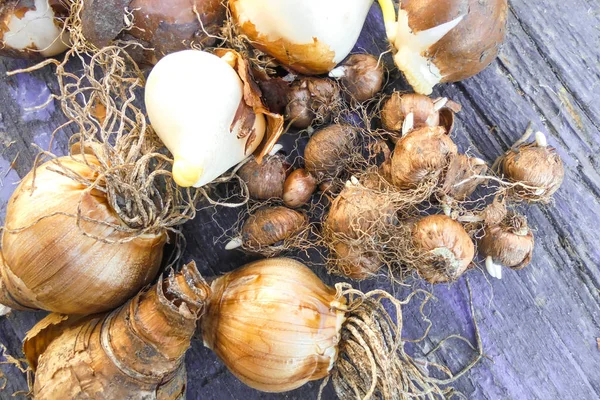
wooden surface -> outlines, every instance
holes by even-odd
[[[463,105],[455,138],[461,148],[492,162],[521,135],[529,121],[548,134],[550,144],[558,148],[566,167],[566,179],[553,204],[545,207],[530,207],[527,212],[530,224],[536,231],[536,248],[532,264],[520,272],[506,271],[503,280],[489,281],[481,270],[473,270],[468,275],[474,294],[474,304],[487,358],[453,385],[470,399],[596,399],[600,397],[600,350],[596,339],[600,337],[600,232],[600,4],[597,0],[541,1],[513,0],[511,4],[507,40],[500,58],[483,73],[467,81],[438,88],[437,94],[447,96]],[[65,120],[54,104],[36,112],[25,109],[42,103],[57,90],[51,67],[32,74],[7,78],[4,71],[28,65],[23,61],[0,59],[0,222],[4,216],[6,202],[20,178],[28,172],[37,151],[31,143],[48,148],[50,133]],[[314,399],[320,382],[313,382],[296,391],[277,395],[260,393],[247,388],[236,379],[200,341],[195,341],[187,356],[188,376],[188,399]],[[185,229],[189,244],[186,259],[195,259],[207,276],[223,273],[243,264],[246,258],[239,253],[224,252],[222,241],[213,246],[214,237],[237,217],[237,210],[202,211]],[[407,347],[417,357],[449,334],[458,333],[474,341],[474,328],[469,310],[467,289],[464,278],[456,284],[431,288],[437,299],[425,308],[434,325],[429,337],[419,346]],[[12,356],[21,357],[20,343],[26,332],[44,313],[15,313],[0,319],[0,341]],[[378,9],[374,5],[357,48],[374,53],[386,50]],[[472,357],[472,351],[460,342],[450,341],[437,358],[457,369]],[[9,364],[0,366],[8,380],[0,398],[10,398],[12,393],[27,388],[25,376]],[[425,324],[419,317],[417,303],[405,310],[405,337],[418,337]],[[396,291],[399,298],[408,294],[406,289],[390,288],[383,281],[357,284],[364,291],[376,286]],[[58,155],[65,152],[64,139],[73,132],[65,132],[53,149]],[[335,281],[319,269],[319,273],[329,284]],[[324,398],[333,398],[333,392],[328,387]]]

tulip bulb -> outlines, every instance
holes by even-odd
[[[247,36],[252,45],[275,58],[284,65],[302,74],[322,74],[330,71],[348,55],[354,46],[360,34],[373,0],[231,0],[229,4],[236,24],[243,34]]]
[[[2,24],[0,28],[0,55],[23,58],[40,56],[49,57],[57,55],[65,51],[68,47],[69,40],[67,33],[63,32],[63,25],[59,18],[65,14],[65,10],[55,0],[37,0],[26,2],[15,0],[1,1],[0,8],[0,20]]]
[[[156,132],[174,157],[173,176],[176,183],[183,187],[201,187],[211,182],[257,150],[259,160],[268,152],[282,132],[283,121],[281,117],[268,112],[262,105],[257,87],[251,80],[246,64],[236,52],[224,50],[219,53],[222,57],[202,51],[186,50],[168,55],[159,61],[153,69],[146,84],[145,102],[149,118]]]
[[[94,189],[62,174],[68,172],[90,181],[97,180],[99,165],[95,157],[87,155],[84,160],[83,156],[64,157],[47,162],[28,174],[21,182],[8,203],[4,229],[2,233],[0,303],[16,309],[38,309],[71,314],[89,314],[109,310],[119,306],[155,278],[162,259],[163,249],[167,239],[165,231],[133,237],[123,232],[124,224],[109,204],[105,193]]]
[[[400,8],[396,14],[392,0],[379,0],[383,13],[388,38],[396,52],[394,59],[396,65],[404,74],[407,80],[418,94],[431,94],[434,86],[439,83],[459,81],[477,74],[487,67],[496,57],[504,36],[508,9],[507,0],[480,1],[476,0],[452,0],[441,2],[434,0],[420,0],[402,1]]]
[[[140,293],[122,307],[109,313],[80,318],[52,313],[36,325],[27,335],[24,342],[24,352],[30,365],[35,372],[33,395],[36,399],[98,398],[107,399],[185,399],[186,377],[184,357],[196,328],[196,321],[203,314],[204,302],[211,291],[198,274],[195,265],[191,262],[178,274],[173,273],[147,291]]]

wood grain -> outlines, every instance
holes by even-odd
[[[529,121],[548,134],[550,144],[558,148],[566,167],[566,178],[552,205],[528,207],[527,215],[536,235],[536,247],[532,264],[520,272],[507,271],[503,280],[490,282],[482,271],[475,270],[467,275],[473,291],[475,309],[487,358],[453,385],[470,399],[596,399],[600,397],[600,353],[597,340],[600,336],[600,118],[600,3],[594,0],[553,1],[537,2],[513,0],[510,8],[508,36],[500,58],[480,75],[466,81],[437,88],[437,94],[449,97],[463,105],[455,137],[459,147],[492,162],[521,135]],[[0,222],[4,215],[6,202],[18,180],[27,173],[38,150],[31,143],[47,148],[51,131],[65,122],[56,103],[36,112],[26,109],[43,103],[49,94],[57,91],[52,69],[48,68],[35,73],[8,78],[4,72],[27,64],[23,61],[1,59],[0,67]],[[188,354],[188,399],[303,399],[316,397],[319,381],[292,392],[278,395],[260,393],[244,387],[198,339]],[[215,239],[238,217],[236,209],[202,210],[196,219],[184,227],[189,246],[184,260],[196,259],[203,274],[213,276],[232,270],[250,259],[238,253],[223,251],[224,239]],[[458,333],[474,341],[474,328],[468,304],[468,294],[464,278],[456,284],[431,288],[437,299],[424,308],[434,325],[429,337],[419,346],[406,346],[417,358],[449,334]],[[44,313],[15,313],[0,320],[0,340],[12,356],[20,356],[20,341],[28,330]],[[387,49],[377,5],[373,7],[355,50],[379,54]],[[455,371],[467,362],[473,352],[464,344],[455,340],[447,343],[434,359],[448,363]],[[415,302],[405,309],[405,337],[418,337],[425,327]],[[17,369],[2,364],[8,383],[0,398],[7,398],[16,390],[26,390],[26,378]],[[362,291],[377,287],[395,290],[398,297],[406,296],[408,291],[379,281],[360,284]],[[67,131],[60,134],[52,150],[64,155],[66,139],[73,132]],[[407,89],[399,76],[392,73],[393,87]],[[318,274],[329,284],[335,282],[321,268]],[[326,388],[325,399],[333,398],[332,388]]]

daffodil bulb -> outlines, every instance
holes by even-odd
[[[360,34],[373,0],[231,0],[229,4],[236,24],[249,39],[252,45],[274,57],[290,68],[305,74],[322,74],[330,71],[350,53]]]
[[[46,57],[54,56],[63,52],[68,48],[68,35],[63,29],[62,22],[59,18],[66,10],[54,1],[44,0],[35,0],[31,2],[23,2],[11,0],[0,2],[0,17],[3,26],[0,30],[0,55],[4,55],[23,58],[39,55]]]
[[[278,130],[277,137],[281,132],[277,116],[269,115],[247,81],[250,77],[239,74],[241,70],[248,71],[239,55],[233,51],[220,51],[221,56],[197,50],[186,50],[168,55],[159,61],[153,69],[146,84],[145,101],[149,119],[155,131],[174,157],[173,176],[176,183],[183,187],[200,187],[211,182],[257,150],[264,138],[273,137],[265,134],[269,131]]]

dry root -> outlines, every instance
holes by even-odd
[[[338,296],[348,298],[347,318],[342,329],[338,357],[331,376],[336,393],[340,399],[414,399],[444,399],[453,392],[453,388],[441,388],[440,385],[450,384],[476,364],[483,357],[477,324],[474,319],[477,341],[477,354],[473,361],[457,374],[453,374],[448,367],[432,362],[423,365],[413,359],[404,351],[402,308],[418,293],[425,293],[425,298],[421,305],[421,313],[428,326],[422,338],[415,340],[420,342],[427,336],[431,323],[424,315],[423,308],[425,304],[431,297],[429,293],[421,291],[414,292],[403,301],[397,299],[383,290],[375,290],[365,294],[352,288],[347,284],[340,283],[336,285]],[[384,306],[383,301],[391,302],[393,311],[391,314]],[[440,379],[430,375],[435,371],[447,379]],[[443,344],[443,340],[431,353],[435,351]],[[474,317],[473,305],[471,301],[471,311]],[[463,337],[453,336],[465,341]]]

